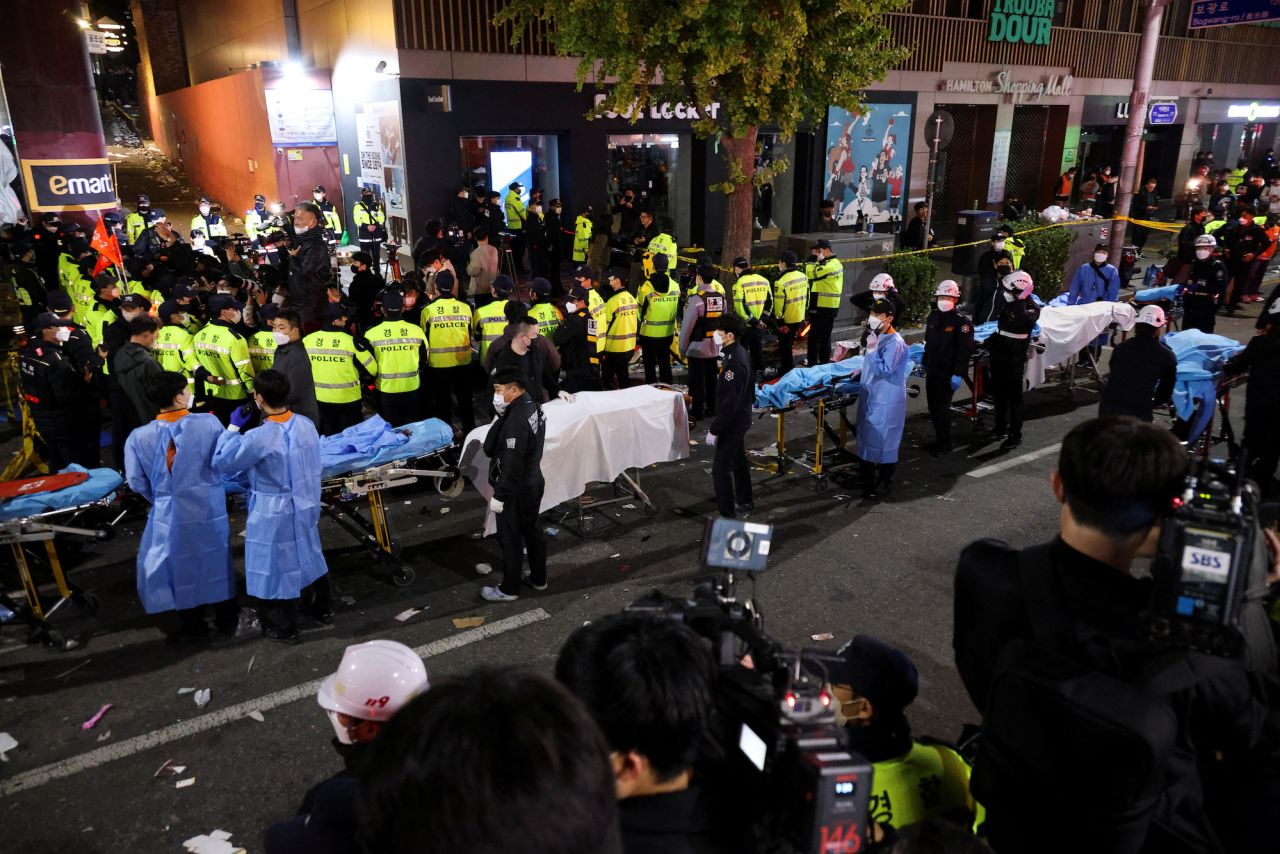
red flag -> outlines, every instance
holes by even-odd
[[[92,275],[96,276],[106,268],[113,265],[122,269],[123,263],[120,248],[114,232],[108,232],[104,220],[100,217],[96,225],[90,246],[100,254]]]

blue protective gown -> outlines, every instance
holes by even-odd
[[[125,442],[125,466],[129,487],[153,504],[137,555],[137,589],[145,611],[151,613],[190,608],[234,598],[236,587],[231,558],[226,503],[220,477],[213,467],[214,450],[224,429],[215,416],[208,414],[189,414],[172,421],[157,419],[133,431]],[[167,454],[171,441],[175,451],[171,469],[167,463]]]
[[[1094,267],[1092,263],[1084,263],[1074,274],[1069,286],[1067,305],[1084,305],[1102,301],[1117,302],[1121,285],[1118,269],[1110,264],[1105,264],[1100,268]],[[1105,345],[1110,336],[1110,332],[1105,332],[1093,341],[1093,346],[1100,347]]]
[[[896,463],[905,422],[906,390],[906,379],[910,369],[907,346],[898,333],[893,332],[878,338],[875,349],[866,355],[863,363],[857,411],[857,454],[860,459],[877,464]]]
[[[318,433],[311,420],[291,414],[285,421],[268,420],[244,434],[226,430],[219,438],[213,464],[226,478],[244,472],[248,475],[250,495],[246,529],[245,566],[248,594],[261,599],[298,599],[302,589],[328,572],[317,531],[320,512],[321,470]]]

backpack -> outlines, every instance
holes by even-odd
[[[1143,850],[1169,784],[1169,766],[1180,728],[1173,708],[1122,675],[1112,652],[1077,640],[1048,566],[1048,546],[1024,551],[1016,561],[1033,637],[1011,641],[1002,652],[983,714],[983,732],[974,756],[971,788],[975,798],[987,808],[990,842],[1000,851],[1089,851],[1095,854],[1130,854]]]

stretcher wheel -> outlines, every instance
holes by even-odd
[[[410,566],[402,564],[391,570],[390,576],[393,584],[399,587],[406,587],[411,585],[414,581],[416,577],[416,573]]]
[[[81,593],[73,597],[81,611],[86,615],[92,616],[97,612],[100,604],[100,600],[96,595],[88,593]]]
[[[391,555],[398,558],[401,554],[402,549],[400,543],[395,540],[390,540],[386,551]]]
[[[465,484],[459,472],[454,467],[449,467],[450,476],[437,479],[435,485],[438,492],[443,496],[449,498],[455,498],[462,494]]]
[[[816,493],[823,493],[828,489],[830,484],[828,475],[824,474],[815,475],[813,487]]]

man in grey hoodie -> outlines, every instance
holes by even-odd
[[[128,400],[136,410],[139,423],[146,424],[154,418],[157,410],[147,393],[150,378],[164,371],[151,353],[159,328],[158,321],[146,313],[127,321],[130,338],[116,354],[113,364],[113,374]]]

